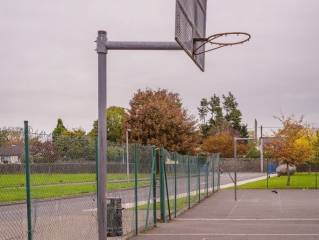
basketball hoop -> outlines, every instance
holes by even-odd
[[[223,33],[218,33],[210,36],[206,38],[194,38],[194,42],[202,42],[200,45],[195,48],[193,54],[196,55],[200,55],[223,47],[236,45],[245,43],[246,42],[250,40],[251,36],[249,33],[241,32],[227,32]],[[232,38],[235,37],[244,38],[236,41],[232,40],[228,41],[223,41],[220,39],[228,37],[229,35],[231,39]],[[207,43],[211,43],[211,48],[208,49],[203,51],[201,48],[203,49],[203,46],[207,44]]]

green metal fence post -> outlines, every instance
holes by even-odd
[[[188,171],[187,175],[188,179],[188,186],[187,184],[188,190],[187,188],[188,192],[188,208],[190,208],[190,161],[188,155],[187,157],[187,165]]]
[[[135,174],[135,184],[134,188],[135,202],[135,234],[138,235],[138,165],[137,148],[137,144],[134,144],[134,160],[135,166],[134,170]]]
[[[219,192],[220,188],[220,159],[218,155],[217,173],[217,178],[218,182],[217,189]]]
[[[214,194],[215,190],[215,186],[214,188],[215,182],[215,158],[213,158],[212,161],[212,191]]]
[[[29,130],[28,121],[24,121],[24,155],[25,165],[26,185],[26,190],[27,210],[27,226],[28,236],[28,240],[32,240],[32,221],[31,196],[31,192],[30,173],[30,167],[29,148]]]
[[[201,198],[200,194],[201,196],[201,190],[200,175],[201,174],[200,169],[199,159],[198,155],[196,159],[197,161],[198,176],[198,191],[199,193],[198,198],[198,202],[200,202]]]
[[[154,147],[152,149],[152,160],[154,163],[152,171],[153,177],[153,209],[153,216],[154,226],[156,226],[157,222],[157,218],[156,214],[157,214],[156,206],[157,202],[156,197],[156,178],[157,168],[156,153]]]
[[[174,216],[176,219],[177,209],[177,154],[175,153],[173,154],[174,166]]]
[[[208,198],[208,172],[209,174],[208,169],[208,163],[209,163],[206,158],[206,195]]]
[[[164,177],[164,182],[165,180],[164,184],[165,182],[166,196],[167,201],[168,217],[170,221],[171,219],[171,215],[170,202],[169,195],[168,184],[167,177],[166,164],[164,159],[163,159]]]
[[[267,190],[269,187],[269,167],[268,158],[267,156],[267,161],[266,166],[267,164],[266,171],[266,176],[267,180],[266,185],[267,183]]]
[[[160,204],[161,220],[164,222],[166,222],[165,211],[165,190],[164,170],[164,166],[163,151],[161,148],[159,153],[160,155]]]
[[[146,218],[145,229],[147,229],[149,224],[149,214],[151,203],[151,197],[152,189],[155,187],[153,186],[154,180],[153,181],[154,173],[153,175],[155,162],[153,155],[153,149],[152,147],[151,156],[151,161],[150,178],[149,192],[148,196],[147,207]],[[154,205],[153,206],[154,208]],[[154,212],[153,213],[154,215]]]

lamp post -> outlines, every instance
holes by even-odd
[[[126,168],[127,172],[127,178],[128,182],[130,181],[129,172],[129,147],[128,143],[129,145],[128,141],[129,137],[129,132],[131,132],[131,129],[127,128],[126,131],[126,163],[127,167],[126,165],[127,169]]]

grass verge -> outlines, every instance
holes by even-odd
[[[47,199],[60,198],[75,196],[79,196],[85,194],[96,193],[95,174],[33,174],[31,177],[31,193],[32,199],[39,199],[43,200]],[[0,175],[0,203],[10,203],[22,201],[26,200],[25,177],[23,174],[12,174],[8,175]],[[126,174],[108,174],[108,180],[107,189],[108,191],[121,190],[133,188],[135,184],[133,180],[127,182]],[[138,187],[147,186],[149,182],[146,174],[140,174],[139,177]]]
[[[268,188],[273,189],[317,189],[319,184],[319,176],[314,173],[296,173],[295,175],[291,176],[291,181],[290,186],[287,186],[287,176],[282,176],[278,177],[276,176],[268,179]],[[265,180],[260,180],[258,181],[245,184],[238,186],[239,189],[267,189],[267,179],[263,179]]]

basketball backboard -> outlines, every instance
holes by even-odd
[[[185,51],[202,71],[206,70],[205,69],[205,45],[202,45],[202,42],[198,41],[194,41],[194,39],[201,39],[205,38],[206,32],[206,18],[207,0],[176,0],[176,11],[175,34],[175,39],[177,42]],[[203,53],[196,55],[195,53],[195,49]]]

